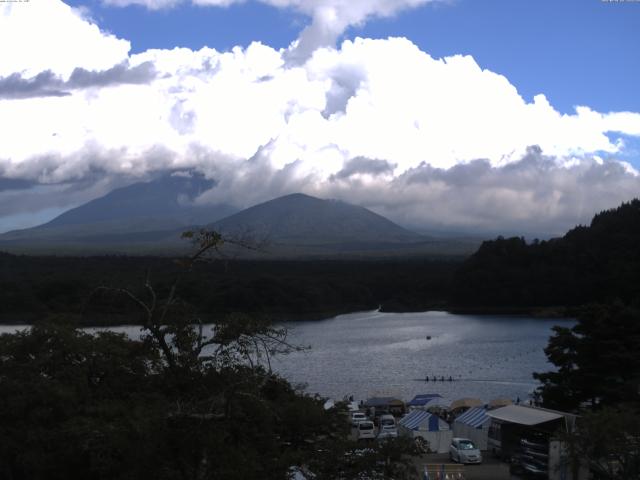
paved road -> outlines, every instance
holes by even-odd
[[[509,470],[509,465],[487,455],[482,464],[478,465],[466,465],[464,468],[464,476],[465,480],[512,480]],[[425,464],[451,464],[448,454],[424,454],[413,458],[418,471],[422,472]]]

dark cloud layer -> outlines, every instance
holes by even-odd
[[[355,157],[345,163],[344,167],[335,175],[331,176],[330,180],[341,179],[345,179],[357,174],[366,174],[374,176],[384,174],[391,174],[396,166],[385,160],[374,159],[370,159],[363,157]]]
[[[432,230],[469,233],[484,235],[505,234],[518,234],[543,237],[561,234],[575,225],[588,222],[595,213],[640,196],[640,176],[620,162],[588,158],[575,161],[544,155],[539,147],[530,147],[518,161],[501,166],[492,166],[488,160],[480,159],[448,168],[437,168],[425,163],[390,179],[394,165],[386,161],[357,157],[347,162],[342,170],[327,180],[318,179],[304,170],[301,163],[290,164],[284,169],[273,169],[268,160],[270,146],[266,147],[239,168],[212,159],[209,174],[220,180],[218,186],[199,198],[202,203],[230,202],[241,208],[290,193],[302,192],[324,198],[335,198],[370,208],[400,224],[424,232]]]
[[[63,82],[50,71],[44,71],[33,77],[25,79],[18,73],[14,73],[6,77],[0,78],[0,99],[21,99],[39,97],[58,97],[70,94],[62,89]]]
[[[67,81],[63,80],[50,71],[44,71],[31,78],[23,78],[21,74],[16,73],[0,79],[0,99],[21,99],[41,97],[57,97],[69,95],[72,90],[100,87],[105,87],[126,84],[148,84],[156,78],[156,71],[152,62],[146,62],[131,68],[127,61],[108,69],[101,71],[91,71],[80,68],[75,68]]]

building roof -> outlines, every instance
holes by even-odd
[[[564,415],[550,411],[533,407],[518,405],[510,405],[486,412],[488,416],[495,419],[506,422],[514,423],[522,425],[532,426],[562,418]]]
[[[405,404],[402,400],[392,397],[372,397],[365,402],[363,406],[370,407],[397,406],[402,406]]]
[[[432,401],[436,399],[442,398],[442,396],[438,394],[432,394],[420,394],[415,396],[407,405],[410,406],[423,406]]]
[[[455,419],[455,423],[456,422],[464,424],[471,426],[475,428],[480,428],[488,422],[491,418],[487,415],[487,411],[483,408],[474,407],[468,410],[464,413]]]
[[[479,399],[475,398],[462,398],[452,402],[450,406],[450,410],[454,410],[459,408],[468,407],[468,408],[482,406],[483,402]]]

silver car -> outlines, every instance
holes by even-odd
[[[452,461],[465,464],[468,463],[482,463],[482,456],[480,451],[474,443],[469,439],[456,437],[452,439],[449,451],[450,457]]]

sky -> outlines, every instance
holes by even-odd
[[[31,0],[0,3],[0,43],[0,89],[0,231],[33,226],[121,185],[149,179],[168,170],[195,169],[216,180],[217,186],[195,200],[203,204],[222,202],[244,207],[297,191],[362,205],[412,229],[552,235],[589,220],[594,213],[640,195],[640,97],[636,86],[640,73],[640,2],[585,0],[139,0]]]

